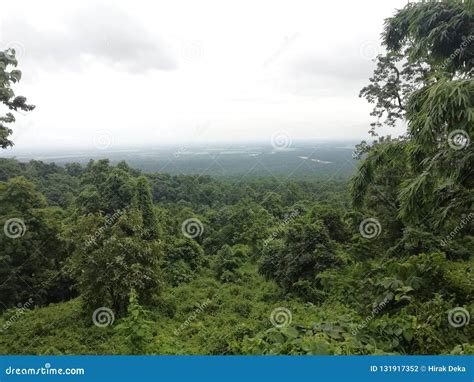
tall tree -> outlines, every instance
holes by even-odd
[[[352,184],[352,192],[355,204],[360,206],[367,202],[367,196],[380,191],[382,170],[391,165],[396,176],[390,186],[396,190],[395,199],[382,189],[386,201],[396,206],[399,217],[407,224],[425,224],[431,229],[441,227],[450,216],[456,216],[470,208],[473,201],[472,190],[473,182],[472,171],[474,155],[470,141],[474,128],[474,82],[472,78],[474,59],[474,15],[471,3],[453,0],[410,3],[386,21],[382,41],[388,51],[387,57],[395,58],[405,66],[400,73],[407,73],[405,77],[392,74],[398,71],[393,61],[379,61],[372,84],[362,90],[361,94],[376,105],[373,115],[380,116],[385,113],[388,118],[387,124],[392,126],[397,118],[406,117],[408,128],[405,136],[398,139],[380,139],[372,146],[360,146],[368,155],[362,162]],[[380,70],[382,64],[387,71]]]
[[[135,199],[138,211],[141,211],[143,223],[145,228],[148,232],[148,236],[153,239],[159,239],[159,229],[156,216],[154,209],[150,185],[148,179],[144,176],[140,176],[137,180]]]
[[[0,102],[4,105],[11,111],[25,111],[25,112],[33,110],[35,106],[27,104],[27,99],[23,96],[16,96],[12,88],[12,85],[20,81],[22,74],[20,70],[16,69],[18,63],[16,58],[14,49],[8,49],[4,51],[0,51]],[[0,115],[0,147],[4,149],[13,146],[13,142],[9,138],[13,131],[7,125],[16,121],[14,114],[12,112],[8,112],[4,115]]]
[[[143,224],[140,212],[134,209],[128,209],[116,218],[90,214],[76,218],[76,224],[68,228],[66,235],[70,240],[74,248],[74,252],[71,263],[71,270],[77,281],[77,286],[81,293],[85,313],[89,316],[96,309],[103,306],[111,308],[119,316],[126,312],[128,304],[128,294],[132,288],[137,292],[140,302],[147,303],[151,301],[154,294],[159,292],[159,286],[162,278],[160,274],[160,264],[162,252],[159,242],[155,240],[147,240],[147,231]]]
[[[64,216],[63,211],[58,208],[48,208],[45,197],[35,189],[35,185],[23,177],[11,178],[7,183],[0,183],[0,222],[1,226],[0,239],[0,308],[9,307],[15,304],[23,303],[31,298],[36,305],[57,301],[70,295],[67,281],[61,276],[61,269],[66,257],[65,243],[59,237],[61,220]]]

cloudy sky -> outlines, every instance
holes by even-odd
[[[366,139],[369,127],[371,106],[357,96],[360,88],[366,84],[374,66],[373,57],[381,51],[379,39],[384,19],[406,4],[407,0],[325,1],[245,1],[192,0],[156,1],[127,0],[99,1],[23,1],[3,3],[0,24],[0,48],[15,47],[24,77],[15,90],[37,106],[29,115],[18,115],[14,138],[17,150],[35,147],[89,147],[104,136],[118,146],[146,144],[189,143],[228,141],[268,140],[277,131],[286,131],[294,139]]]

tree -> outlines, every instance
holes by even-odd
[[[283,215],[283,203],[281,195],[278,194],[274,192],[267,192],[263,197],[263,201],[261,204],[264,208],[274,216],[280,219]]]
[[[27,99],[22,96],[15,96],[14,92],[11,87],[14,84],[20,81],[22,75],[21,71],[17,69],[9,70],[10,67],[16,68],[18,63],[15,56],[15,49],[8,49],[5,51],[0,51],[0,102],[6,106],[9,110],[14,111],[20,110],[25,112],[33,110],[35,106],[27,104]],[[13,142],[9,138],[13,131],[6,125],[15,122],[15,117],[12,112],[8,112],[4,115],[0,115],[0,147],[4,149],[13,146]]]
[[[140,176],[137,180],[136,190],[135,197],[135,201],[137,209],[141,211],[143,223],[146,229],[149,233],[149,237],[153,239],[158,239],[160,235],[159,228],[156,216],[154,209],[150,185],[148,179],[144,176]]]
[[[64,167],[65,167],[66,171],[69,175],[74,177],[78,177],[82,174],[83,170],[81,164],[73,162],[74,163],[66,163]]]
[[[441,75],[451,79],[456,78],[470,78],[474,61],[473,37],[472,32],[474,28],[473,11],[469,1],[444,0],[415,3],[410,3],[397,12],[395,16],[386,20],[384,31],[382,35],[383,43],[388,49],[388,53],[377,57],[375,70],[369,84],[361,90],[360,95],[375,105],[371,115],[377,117],[377,121],[371,124],[371,133],[377,136],[376,129],[383,125],[394,126],[396,121],[406,117],[407,106],[410,96],[417,90],[434,82]]]
[[[75,203],[79,210],[80,214],[93,213],[98,213],[105,209],[103,201],[98,190],[95,186],[91,185],[86,185],[82,191],[78,196],[75,201]]]
[[[0,179],[1,183],[6,181],[12,177],[24,175],[24,164],[19,163],[19,162],[14,159],[0,158]]]
[[[298,218],[291,222],[285,232],[282,239],[279,238],[271,241],[264,249],[260,267],[260,272],[269,279],[273,279],[287,291],[299,292],[293,288],[305,281],[311,286],[316,287],[316,275],[321,272],[327,269],[340,266],[341,262],[337,255],[337,251],[336,243],[330,239],[328,231],[321,220],[312,218],[309,214]]]
[[[209,231],[209,239],[204,242],[207,251],[211,253],[215,253],[225,244],[234,245],[239,243],[248,245],[254,254],[258,253],[258,248],[270,234],[269,229],[272,225],[274,219],[266,209],[249,199],[246,198],[238,203],[222,210],[209,215],[209,224],[206,225]]]
[[[177,285],[182,282],[187,282],[194,278],[205,263],[204,252],[202,248],[195,240],[188,238],[171,239],[166,245],[165,256],[165,263],[167,278],[172,285]]]
[[[108,159],[104,159],[96,161],[90,160],[87,165],[82,174],[82,183],[85,185],[92,185],[96,187],[102,194],[103,190],[104,192],[105,182],[110,173],[111,169],[110,163]]]
[[[0,270],[0,302],[7,307],[27,301],[31,298],[37,306],[50,302],[54,302],[72,295],[70,289],[72,283],[63,276],[61,271],[67,255],[65,244],[59,237],[60,229],[60,222],[64,216],[63,210],[56,208],[49,208],[43,195],[36,190],[35,185],[23,177],[11,178],[6,184],[0,184],[0,222],[2,229],[0,233],[0,259],[2,263]]]
[[[126,312],[128,304],[128,294],[131,289],[135,289],[141,303],[148,304],[152,302],[154,295],[159,293],[162,279],[160,266],[162,254],[161,244],[157,241],[147,239],[147,232],[142,220],[140,211],[128,209],[114,219],[99,215],[86,215],[75,219],[76,223],[66,234],[74,248],[71,269],[77,281],[77,286],[81,293],[85,312],[88,316],[99,307],[105,306],[110,308],[119,316]]]
[[[242,248],[233,248],[226,244],[217,252],[216,261],[215,259],[214,269],[217,279],[224,282],[235,282],[241,277],[238,270],[244,261],[246,259],[244,258]]]
[[[317,204],[319,205],[315,205],[311,211],[310,216],[313,220],[319,219],[323,222],[326,228],[331,239],[338,242],[346,242],[349,238],[349,233],[347,228],[345,224],[342,219],[341,213],[333,207],[330,207],[326,205],[321,205]]]
[[[403,61],[404,55],[400,53],[390,52],[385,55],[379,55],[376,60],[376,68],[370,80],[370,84],[364,87],[360,92],[359,97],[365,97],[369,103],[374,103],[375,105],[370,115],[377,118],[375,122],[371,123],[371,128],[369,132],[374,136],[378,135],[376,130],[384,125],[394,127],[397,121],[405,118],[406,108],[406,103],[409,95],[427,79],[428,71],[427,67],[419,62]]]
[[[391,166],[395,175],[389,187],[396,191],[396,197],[385,195],[387,200],[397,209],[398,216],[406,224],[426,224],[430,230],[438,230],[451,218],[469,209],[473,201],[472,196],[473,178],[471,172],[474,159],[474,152],[469,142],[474,130],[474,115],[472,111],[474,88],[474,83],[471,78],[474,62],[473,44],[465,43],[473,40],[471,33],[474,27],[473,9],[468,2],[447,1],[411,3],[386,21],[383,36],[383,43],[394,57],[401,56],[414,73],[416,65],[424,75],[419,75],[415,81],[416,86],[395,81],[391,94],[381,92],[378,86],[365,87],[362,92],[370,102],[377,102],[378,116],[384,109],[391,119],[388,124],[402,116],[394,111],[393,95],[403,89],[402,98],[403,114],[409,123],[406,136],[399,139],[380,140],[370,147],[363,147],[367,155],[362,162],[352,184],[352,194],[356,207],[365,203],[367,194],[377,188],[377,180],[384,169]]]
[[[149,312],[140,305],[138,301],[138,296],[135,290],[133,288],[129,295],[129,302],[127,311],[127,315],[120,324],[115,327],[118,333],[125,337],[129,350],[130,354],[140,355],[147,354],[147,347],[152,339],[152,327],[155,323],[149,319]]]
[[[444,0],[442,1],[434,1],[414,3],[409,3],[392,17],[386,20],[384,32],[382,33],[383,41],[389,51],[398,53],[403,52],[406,58],[414,62],[419,61],[429,66],[431,70],[451,78],[462,76],[466,79],[472,70],[474,63],[474,47],[470,44],[474,27],[473,9],[471,1]]]
[[[125,170],[114,168],[107,177],[104,188],[104,199],[107,205],[106,210],[107,213],[111,213],[128,208],[132,205],[136,190],[133,178]]]

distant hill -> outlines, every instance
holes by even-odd
[[[48,163],[53,162],[60,164],[75,162],[85,164],[91,159],[97,159],[108,158],[114,163],[124,159],[133,167],[148,172],[164,172],[172,174],[189,174],[208,175],[216,177],[253,176],[274,176],[278,178],[306,178],[310,177],[337,178],[347,178],[353,174],[357,161],[352,158],[355,142],[334,142],[332,143],[309,143],[295,144],[285,149],[276,149],[270,145],[254,144],[229,144],[201,146],[173,146],[130,148],[84,151],[78,150],[73,152],[64,150],[33,152],[14,151],[1,154],[10,157],[14,157],[21,161],[32,159],[37,159]]]

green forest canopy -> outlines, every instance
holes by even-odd
[[[473,310],[473,150],[470,141],[474,128],[473,33],[474,16],[471,2],[447,1],[410,3],[386,21],[381,40],[387,52],[377,58],[374,74],[360,95],[374,105],[373,142],[358,145],[359,168],[350,183],[342,181],[280,181],[268,178],[231,180],[207,177],[143,173],[121,162],[114,166],[107,160],[90,161],[85,167],[71,162],[63,167],[34,160],[24,164],[12,159],[0,159],[0,219],[4,228],[0,243],[1,353],[11,354],[473,354],[473,326],[468,324]],[[10,86],[21,78],[12,51],[0,54],[1,100],[12,111],[34,109],[25,98],[15,96]],[[377,136],[381,125],[393,126],[403,118],[409,126],[405,135],[397,138]],[[10,112],[0,119],[0,145],[11,146],[9,124],[15,121]]]

